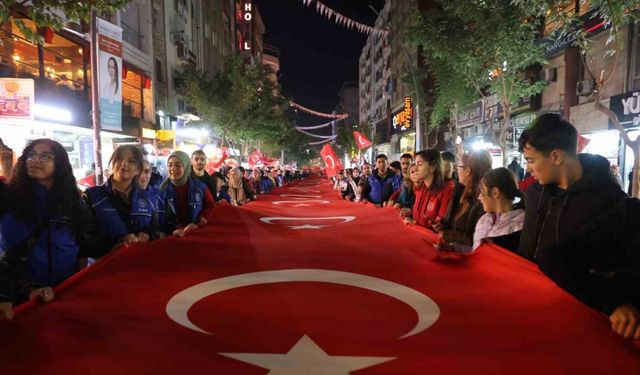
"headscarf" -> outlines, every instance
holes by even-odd
[[[184,173],[182,177],[178,179],[174,180],[169,177],[163,182],[161,186],[161,190],[165,190],[170,182],[171,183],[176,186],[181,186],[187,183],[190,175],[191,170],[190,165],[190,158],[188,154],[182,151],[174,151],[168,156],[170,157],[166,160],[170,160],[172,157],[176,157],[183,164],[184,168]]]

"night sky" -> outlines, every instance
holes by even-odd
[[[292,99],[300,104],[318,111],[329,113],[335,108],[338,100],[338,93],[343,83],[358,80],[358,69],[359,57],[368,36],[335,23],[335,16],[330,20],[316,12],[314,1],[310,7],[304,6],[301,0],[255,0],[261,13],[266,29],[264,42],[281,49],[280,68],[280,81],[284,96]],[[384,6],[384,0],[321,0],[325,5],[354,20],[370,26],[374,25],[376,14],[370,9],[369,4],[379,11]],[[321,124],[329,120],[316,116],[299,116],[299,126],[309,126]]]

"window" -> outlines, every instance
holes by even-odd
[[[164,71],[162,65],[162,61],[156,58],[155,61],[155,70],[156,78],[159,83],[164,83],[165,79],[164,78]]]

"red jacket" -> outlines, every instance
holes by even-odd
[[[418,225],[431,228],[430,222],[439,218],[443,218],[448,210],[452,197],[455,184],[454,180],[446,181],[442,189],[438,191],[432,191],[424,184],[418,187],[414,187],[415,201],[412,211],[412,216],[416,223]]]

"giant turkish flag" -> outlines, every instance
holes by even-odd
[[[388,375],[407,374],[515,374],[522,375],[599,374],[640,374],[640,351],[611,330],[607,317],[585,306],[554,285],[529,262],[496,247],[483,247],[476,255],[457,259],[437,259],[424,237],[432,238],[428,232],[413,231],[402,225],[396,211],[336,200],[330,185],[313,178],[275,190],[244,207],[218,205],[212,223],[183,238],[169,237],[150,244],[132,246],[116,251],[59,288],[55,300],[48,304],[25,305],[11,323],[0,323],[0,361],[2,374],[80,374],[103,375],[126,374],[162,375],[337,374]]]
[[[370,147],[373,143],[366,138],[363,134],[357,131],[353,131],[353,134],[358,147],[361,150],[365,148]]]
[[[323,159],[325,166],[326,173],[329,178],[337,174],[340,170],[344,169],[344,168],[339,158],[335,152],[329,144],[325,144],[321,150],[320,154]]]

